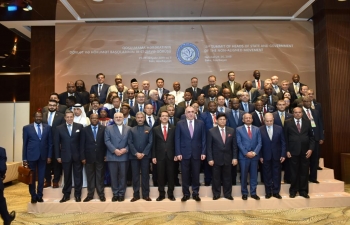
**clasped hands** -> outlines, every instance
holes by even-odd
[[[238,161],[237,159],[233,159],[232,161],[232,165],[235,166],[237,165]],[[210,160],[209,162],[208,160],[208,164],[211,166],[215,165],[214,164],[214,160]]]
[[[127,152],[126,148],[121,148],[123,149],[115,149],[114,153],[118,156],[120,156],[126,153]]]

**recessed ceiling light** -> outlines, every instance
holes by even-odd
[[[92,0],[95,2],[103,2],[103,0]]]
[[[3,55],[7,57],[8,55],[9,54],[5,54]]]
[[[343,2],[348,0],[337,0]]]
[[[2,65],[2,67],[6,67],[6,65]]]
[[[6,58],[5,56],[0,56],[1,59]]]

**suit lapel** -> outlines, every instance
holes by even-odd
[[[35,124],[34,122],[31,127],[31,130],[34,134],[38,140],[40,140],[36,131],[35,126],[34,128]]]
[[[94,134],[93,136],[92,126],[90,126],[92,125],[88,126],[87,130],[88,128],[88,132],[89,136],[93,139],[91,140],[94,140]],[[100,126],[98,126],[98,132],[97,133],[101,132],[100,131]]]

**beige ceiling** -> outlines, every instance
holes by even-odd
[[[311,3],[315,1],[307,0],[103,0],[103,2],[95,2],[92,0],[58,0],[57,7],[56,20],[70,20],[74,19],[83,20],[117,20],[121,18],[128,18],[138,20],[135,18],[150,18],[154,19],[159,18],[165,19],[182,18],[218,18],[229,19],[229,17],[242,17],[242,19],[262,19],[261,17],[268,17],[263,19],[279,19],[276,17],[291,18],[300,18],[307,19],[311,18],[313,13]]]

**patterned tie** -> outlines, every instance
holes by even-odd
[[[225,131],[223,127],[221,130],[221,134],[223,142],[224,144],[226,140],[226,138]]]
[[[193,129],[192,120],[190,120],[189,123],[189,129],[191,138],[193,138]]]
[[[301,128],[300,123],[298,119],[297,121],[297,126],[296,124],[299,134],[301,130]]]
[[[72,129],[71,126],[73,125],[69,124],[68,125],[68,129],[70,137],[72,133]]]
[[[97,126],[93,126],[93,131],[94,139],[96,142],[97,131],[96,133]]]
[[[260,116],[261,124],[264,125],[264,120],[263,119],[262,112],[260,112]]]
[[[212,117],[213,123],[215,126],[216,124],[217,120],[216,122],[216,117],[215,113],[212,113]]]
[[[305,110],[307,111],[307,115],[310,121],[311,120],[313,119],[310,113],[310,110],[309,109]]]
[[[100,96],[100,93],[102,88],[102,84],[99,84],[98,92],[98,96]]]
[[[52,126],[52,122],[53,112],[50,112],[49,121],[49,125]]]
[[[133,99],[131,99],[130,102],[130,107],[133,107]]]
[[[122,101],[123,99],[123,93],[119,93],[120,100]]]
[[[41,140],[42,136],[41,129],[40,128],[40,124],[37,124],[37,134],[39,139]]]
[[[152,123],[151,116],[147,117],[149,118],[149,126],[152,127]]]
[[[223,107],[220,107],[220,111],[223,112],[224,112]]]
[[[285,117],[284,116],[284,112],[282,112],[281,115],[280,120],[281,118],[282,126],[284,126]]]
[[[163,126],[163,135],[165,142],[167,139],[167,133],[166,126]]]
[[[250,126],[248,126],[248,136],[251,140],[252,138],[252,134],[250,128]]]

